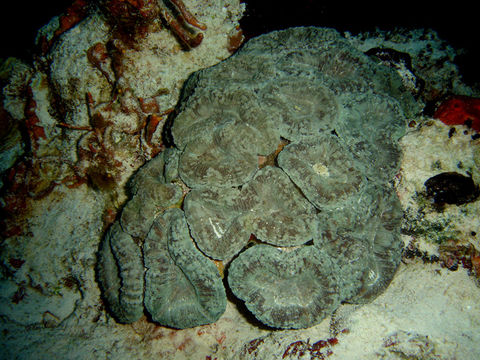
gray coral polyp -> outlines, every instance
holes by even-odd
[[[164,325],[176,328],[185,328],[214,322],[225,312],[226,302],[225,290],[219,274],[215,265],[199,252],[190,238],[186,221],[183,212],[179,209],[169,209],[156,219],[144,243],[144,254],[146,271],[145,278],[145,307],[151,315],[152,319]]]
[[[248,309],[261,321],[267,325],[274,327],[287,328],[303,328],[318,323],[337,308],[341,299],[341,293],[337,276],[338,270],[331,258],[312,246],[305,246],[289,251],[282,250],[271,246],[261,244],[252,247],[243,252],[231,265],[229,269],[229,284],[232,290],[237,296],[245,301]]]
[[[402,247],[399,231],[402,214],[398,199],[389,182],[398,169],[399,150],[396,143],[405,130],[405,113],[415,112],[417,105],[394,71],[376,63],[354,48],[333,29],[306,27],[274,32],[250,40],[237,54],[217,65],[193,74],[186,83],[176,116],[168,129],[176,145],[145,165],[132,181],[132,198],[125,206],[119,221],[107,233],[99,251],[99,278],[105,299],[113,315],[121,322],[134,322],[145,309],[154,321],[166,326],[185,328],[214,322],[223,314],[226,305],[225,284],[264,325],[280,328],[305,328],[319,323],[343,301],[363,303],[374,299],[390,282],[399,263]],[[213,260],[222,260],[227,266],[227,281],[223,282]],[[185,197],[181,189],[189,189]]]

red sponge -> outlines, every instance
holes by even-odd
[[[456,95],[449,98],[441,104],[435,112],[434,117],[440,120],[447,125],[466,125],[478,132],[480,132],[480,98]]]

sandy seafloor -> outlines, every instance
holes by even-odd
[[[35,102],[34,112],[45,134],[30,145],[36,170],[22,207],[9,224],[11,232],[1,240],[0,315],[0,359],[377,359],[480,359],[480,290],[477,271],[480,233],[479,201],[458,205],[446,205],[440,212],[425,196],[424,182],[436,174],[453,171],[471,175],[477,185],[480,181],[480,139],[473,139],[474,131],[464,126],[448,126],[424,114],[408,120],[410,126],[401,141],[402,161],[395,185],[405,211],[404,240],[407,252],[389,288],[371,303],[361,306],[345,304],[320,324],[309,329],[276,331],[262,328],[247,320],[234,303],[229,302],[225,313],[216,323],[185,330],[167,329],[144,318],[130,325],[119,324],[106,312],[95,277],[96,252],[105,228],[125,201],[125,182],[137,168],[161,149],[141,142],[133,135],[113,156],[122,163],[113,187],[98,180],[97,187],[71,183],[73,164],[83,169],[98,161],[97,157],[82,158],[75,152],[86,136],[80,128],[89,125],[84,93],[91,93],[97,109],[114,118],[114,126],[118,133],[133,133],[131,121],[140,121],[149,110],[141,109],[134,115],[100,106],[109,96],[107,76],[88,62],[86,51],[109,36],[109,28],[99,15],[94,13],[63,35],[34,66],[12,60],[2,63],[3,105],[13,124],[25,122],[25,107]],[[194,71],[214,64],[230,55],[228,37],[234,35],[245,7],[237,1],[211,1],[206,5],[190,0],[184,3],[208,26],[203,44],[188,52],[183,51],[169,31],[160,29],[146,36],[135,49],[125,51],[123,81],[137,96],[145,99],[156,98],[160,113],[175,105],[183,81]],[[453,62],[455,51],[433,33],[421,30],[394,34],[381,33],[345,36],[362,51],[381,45],[411,54],[415,74],[426,80],[425,94],[480,96],[478,90],[463,83]],[[12,130],[3,135],[2,162],[10,165],[1,168],[3,175],[29,151],[16,130],[18,125],[11,125]],[[60,119],[54,109],[54,92],[64,101],[64,117]],[[58,17],[40,31],[48,37],[58,25]],[[60,120],[80,129],[76,129],[55,126]],[[159,129],[152,134],[152,142],[160,141]],[[19,186],[14,189],[19,197],[26,196]],[[25,84],[30,84],[31,96],[25,92]],[[44,69],[48,62],[50,73]]]

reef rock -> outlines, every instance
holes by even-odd
[[[177,328],[191,327],[216,321],[224,312],[226,301],[224,283],[242,301],[258,320],[274,328],[305,328],[319,323],[343,301],[362,303],[372,300],[389,284],[400,261],[402,246],[399,231],[402,212],[398,198],[389,183],[398,170],[399,151],[397,142],[405,130],[407,116],[416,112],[417,104],[394,70],[375,62],[351,46],[333,29],[302,27],[273,32],[251,40],[236,54],[222,63],[194,74],[185,84],[182,97],[165,130],[172,140],[172,147],[142,168],[132,182],[132,199],[126,204],[122,215],[105,237],[99,262],[99,279],[111,312],[121,322],[132,322],[138,317],[139,282],[145,281],[144,306],[155,322]],[[223,283],[213,261],[224,261],[227,280]],[[142,280],[137,268],[142,260],[146,270]]]

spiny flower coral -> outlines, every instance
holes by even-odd
[[[416,104],[394,71],[376,63],[352,47],[335,30],[318,28],[293,28],[264,35],[250,41],[236,54],[222,63],[194,74],[185,84],[182,98],[165,131],[173,140],[172,147],[159,155],[138,172],[131,184],[132,196],[119,219],[107,233],[99,254],[99,280],[111,312],[119,321],[133,322],[146,310],[155,322],[177,328],[191,327],[216,321],[226,309],[225,284],[262,323],[275,328],[305,328],[319,323],[343,301],[363,303],[374,299],[390,282],[400,261],[402,246],[399,231],[402,212],[398,199],[388,182],[398,170],[399,151],[397,141],[405,129],[405,109],[415,111]],[[223,282],[215,264],[221,261],[225,265],[227,281]]]

